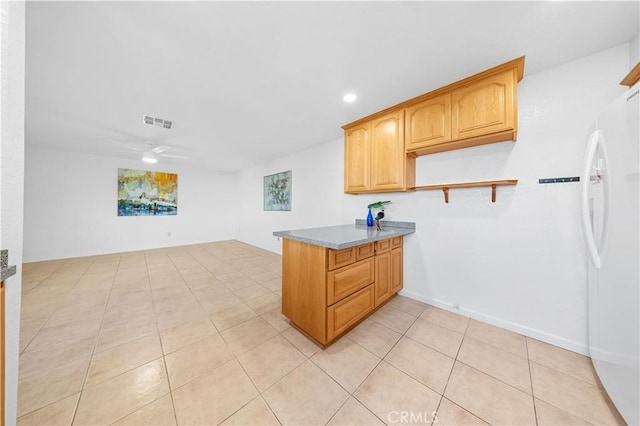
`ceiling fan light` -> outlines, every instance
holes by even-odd
[[[158,157],[155,153],[148,151],[142,153],[142,161],[153,164],[158,162]]]

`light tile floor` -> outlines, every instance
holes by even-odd
[[[334,425],[415,424],[460,425],[481,424],[618,424],[622,421],[599,386],[589,358],[400,296],[394,299],[328,349],[321,350],[288,324],[280,312],[281,256],[235,241],[213,243],[147,251],[24,264],[18,404],[18,424],[136,424],[159,425],[188,424],[330,424]]]

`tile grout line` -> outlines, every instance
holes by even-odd
[[[169,390],[169,394],[171,401],[174,419],[178,426],[177,412],[173,396],[173,391],[169,374],[163,346],[162,339],[158,322],[157,314],[155,308],[155,301],[153,295],[153,289],[151,285],[151,280],[149,272],[149,267],[147,261],[146,254],[145,256],[145,265],[147,272],[148,282],[151,298],[152,307],[154,314],[158,336],[160,342],[160,346],[161,350],[163,363],[167,379],[167,383]],[[177,269],[171,257],[167,255],[172,265]],[[183,276],[180,274],[181,278]]]
[[[281,425],[282,423],[264,397],[263,393],[276,383],[286,376],[286,375],[279,378],[263,392],[259,389],[257,385],[253,379],[248,373],[239,358],[239,355],[237,355],[232,351],[230,351],[236,361],[240,366],[244,373],[249,379],[258,393],[257,397],[252,399],[248,402],[239,408],[225,419],[224,418],[223,422],[230,418],[245,407],[256,399],[261,398],[267,406],[272,414]],[[283,334],[277,330],[278,334],[267,340],[257,345],[245,352],[246,353],[263,344]],[[290,343],[296,350],[306,357],[298,348],[294,345]],[[220,281],[223,286],[233,293],[224,283],[225,282]],[[224,338],[219,330],[220,337],[228,344]],[[254,311],[258,318],[262,318],[261,316]],[[293,371],[298,368],[301,364],[297,366],[291,371]],[[281,337],[288,341],[284,336]],[[238,324],[239,325],[247,321],[245,321]],[[264,321],[268,323],[266,320],[262,319]],[[241,302],[246,305],[242,300]],[[229,328],[230,329],[236,326],[234,326]],[[209,271],[206,267],[205,269]]]
[[[19,356],[23,354],[28,348],[46,324],[60,307],[60,303],[65,300],[68,295],[77,285],[81,278],[85,275],[87,270],[89,270],[95,261],[94,259],[89,266],[78,278],[73,287],[71,287],[61,302],[58,303],[55,310],[52,313],[43,323],[22,352],[20,352]],[[56,400],[42,407],[36,409],[27,413],[24,413],[21,417],[32,413],[40,409],[53,404],[62,400],[72,395],[72,394],[65,397]],[[74,409],[74,418],[75,416],[75,412],[79,403],[80,395]],[[69,262],[69,260],[67,259],[57,270]],[[48,278],[55,271],[53,271],[46,277]],[[20,378],[18,374],[18,383],[20,382]],[[82,387],[79,392],[81,395]]]
[[[174,266],[189,290],[190,293],[196,301],[202,312],[203,312],[207,319],[218,333],[218,334],[222,333],[211,319],[209,314],[207,310],[202,305],[199,300],[194,293],[194,289],[192,289],[188,282],[184,278],[184,277],[173,261],[169,256],[170,261]],[[194,258],[195,261],[198,262],[198,265],[204,268],[207,272],[211,273],[213,277],[217,279],[214,274],[202,265],[199,261]],[[225,285],[221,282],[223,286]]]
[[[260,395],[260,397],[264,402],[267,406],[270,411],[274,416],[280,425],[284,424],[283,423],[282,420],[278,417],[277,413],[273,410],[273,408],[269,402],[264,396],[262,392]]]
[[[282,334],[290,328],[290,326],[286,330],[280,331],[276,329],[263,318],[262,315],[254,311],[251,307],[247,306],[250,309],[258,316],[256,318],[260,318],[264,321],[271,327],[278,332],[278,334],[267,340],[249,349],[243,353],[247,353],[261,345],[280,336],[286,340],[293,348],[303,355],[307,359],[295,367],[266,388],[264,391],[261,391],[253,379],[248,373],[239,358],[243,354],[236,355],[232,350],[231,352],[235,359],[258,392],[258,396],[245,404],[225,419],[227,420],[256,399],[260,398],[265,404],[279,424],[283,423],[264,396],[265,391],[266,392],[277,383],[297,369],[307,360],[311,360],[305,354],[284,336]],[[221,284],[237,297],[238,297],[233,290],[226,286],[225,282],[220,280]],[[251,318],[226,329],[228,330],[251,320],[255,318]],[[240,299],[240,302],[246,305],[245,301]],[[245,275],[249,279],[255,282],[251,277]],[[239,273],[244,274],[236,268],[234,267]],[[256,285],[261,285],[261,283],[256,282]],[[228,344],[222,335],[224,342]],[[268,289],[270,293],[275,294]]]
[[[445,397],[445,394],[452,374],[455,367],[456,362],[458,362],[458,357],[466,336],[466,332],[468,328],[470,321],[467,321],[467,324],[465,328],[465,332],[463,333],[461,342],[455,357],[453,358],[453,362],[445,383],[445,385],[442,390],[441,398],[438,404],[436,411],[436,417],[442,403],[442,401]],[[432,425],[436,422],[432,420]],[[468,412],[472,414],[471,412],[465,409]],[[479,418],[481,417],[475,416]]]
[[[38,287],[39,287],[41,283],[45,280],[51,275],[60,269],[67,263],[69,262],[69,259],[65,259],[65,261],[56,268],[49,273],[46,277],[41,280],[34,286],[25,293],[20,295],[25,296],[30,293]],[[23,263],[22,271],[23,277],[24,275],[24,265]]]
[[[94,261],[93,260],[90,266],[78,277],[74,284],[67,292],[65,296],[56,306],[55,310],[48,316],[46,320],[44,320],[38,330],[33,336],[29,342],[25,347],[19,354],[20,355],[25,352],[26,352],[29,347],[33,342],[33,341],[42,330],[48,322],[58,310],[61,304],[75,287],[76,287],[81,278],[85,275],[87,270],[92,266]],[[68,259],[66,263],[64,264],[68,263]],[[60,268],[63,266],[62,264]],[[22,301],[22,296],[21,299]]]
[[[465,339],[467,337],[472,338],[471,336],[467,336],[467,332],[471,323],[471,318],[467,317],[468,318],[464,333],[462,333],[463,337],[455,357],[453,360],[453,363],[446,382],[442,392],[442,396],[436,412],[437,413],[440,408],[443,398],[449,400],[445,395],[452,374],[456,363],[459,362],[464,365],[468,365],[463,362],[458,360],[459,355]],[[450,401],[454,404],[463,410],[490,425],[490,422],[484,420],[482,417],[462,406],[453,401]],[[481,373],[486,374],[483,372],[474,368],[475,367],[467,366],[469,367],[481,372]],[[432,425],[435,425],[436,421],[432,421]],[[493,377],[491,376],[487,374],[489,377]]]
[[[129,341],[118,344],[107,348],[102,351],[96,353],[95,350],[92,354],[89,366],[90,369],[91,364],[94,355],[114,349],[132,342],[140,338],[144,338],[151,335],[153,333],[149,333]],[[112,377],[106,379],[101,382],[97,383],[91,387],[96,386],[104,382],[115,378],[134,370],[141,366],[135,366],[127,370],[123,371]],[[87,376],[83,385],[81,392],[83,392],[85,387],[86,383]],[[108,300],[105,309],[105,315],[108,308]],[[97,339],[95,343],[94,349],[97,349]],[[159,357],[147,362],[151,362],[161,358]],[[97,337],[98,337],[102,328],[102,323],[99,332]],[[114,285],[115,283],[115,276],[114,278]],[[149,405],[148,403],[144,406]],[[110,295],[109,298],[110,301]],[[104,320],[104,314],[103,317]],[[117,272],[116,275],[117,277]],[[111,296],[111,291],[110,294]]]
[[[275,413],[264,398],[263,395],[264,392],[259,389],[253,378],[249,375],[244,366],[236,356],[235,358],[236,362],[240,365],[240,367],[244,373],[249,379],[258,393],[258,396],[252,399],[245,404],[240,407],[226,418],[220,423],[223,423],[241,410],[256,399],[259,398],[263,399],[265,403],[271,412],[281,425],[282,424]],[[273,384],[268,387],[265,391],[279,381],[286,376],[286,375],[277,379]],[[294,368],[294,370],[298,368],[301,364]]]
[[[104,306],[102,316],[94,342],[93,348],[89,360],[89,362],[86,368],[85,374],[80,390],[80,394],[74,410],[71,425],[73,425],[75,421],[78,409],[83,396],[88,375],[98,343],[100,334],[104,323],[104,319],[111,295],[113,284],[117,275],[117,271],[119,268],[122,256],[118,256],[118,266],[112,280],[107,299]],[[96,263],[95,259],[87,270],[87,271]],[[86,270],[84,275],[86,274]]]
[[[561,370],[555,367],[543,364],[543,363],[533,360],[528,360],[533,364],[549,369],[566,376],[577,381],[595,388],[600,391],[604,391],[600,384],[595,384],[589,381],[571,374],[569,372]]]
[[[552,370],[557,373],[564,375],[572,379],[582,382],[582,383],[596,388],[600,392],[601,392],[606,399],[610,398],[600,387],[564,372],[555,368],[544,365],[532,360],[529,360],[529,369],[531,375],[531,364],[534,364]],[[555,408],[581,420],[586,424],[593,424],[583,418],[579,415],[569,411],[567,409],[557,406],[554,402],[546,400],[547,399],[538,398],[533,394],[534,400],[534,408],[536,407],[535,403],[535,399],[538,399],[543,402]],[[532,382],[532,395],[533,393],[533,380]],[[613,412],[610,406],[609,409]]]
[[[44,327],[44,326],[58,310],[60,306],[59,303],[55,310],[52,313],[39,329],[30,342],[21,353],[25,353],[27,349],[31,344],[37,335]],[[83,277],[93,264],[96,260],[92,260],[91,264],[87,268],[78,278],[74,285],[67,293],[62,301],[64,301],[70,292],[75,288],[82,277]],[[44,406],[23,415],[26,415],[34,412],[49,405],[51,405],[62,400],[67,397],[64,397]],[[74,409],[74,413],[73,417],[75,417],[75,413],[79,404],[80,398],[82,391],[82,387],[80,388],[78,399],[75,405]],[[70,261],[67,260],[63,265],[61,265],[59,269]]]
[[[535,400],[536,399],[534,394],[533,383],[531,368],[531,362],[529,351],[528,339],[525,336],[525,342],[527,357],[527,363],[529,374],[529,382],[531,389],[531,396],[533,407],[535,423],[537,426],[539,423],[537,412],[537,406]]]
[[[413,326],[420,316],[415,316],[414,320],[404,333],[399,333],[383,324],[376,321],[372,317],[372,321],[396,333],[400,334],[400,337],[381,358],[379,357],[367,348],[354,341],[349,339],[353,343],[379,358],[378,362],[350,395],[352,397],[366,409],[382,422],[386,424],[382,419],[374,413],[361,401],[357,398],[356,393],[378,367],[384,361],[393,368],[394,368],[426,387],[432,390],[434,390],[412,376],[386,361],[385,359],[393,350],[401,339],[405,337],[405,333]],[[342,407],[331,417],[333,418]],[[348,332],[342,337],[347,337]],[[343,406],[345,405],[349,398],[348,397]],[[400,312],[404,312],[397,309]],[[412,316],[414,315],[408,314],[406,314]]]

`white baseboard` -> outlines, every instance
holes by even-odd
[[[588,346],[583,343],[568,339],[549,333],[496,317],[489,315],[485,313],[463,308],[459,309],[455,309],[451,304],[443,301],[431,298],[404,289],[399,292],[400,295],[452,312],[483,322],[515,332],[568,350],[587,356],[589,356]]]

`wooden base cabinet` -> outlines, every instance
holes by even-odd
[[[289,239],[283,239],[282,312],[294,325],[321,345],[325,346],[339,337],[365,318],[402,288],[402,237],[395,238],[362,245],[341,250],[334,250]]]

